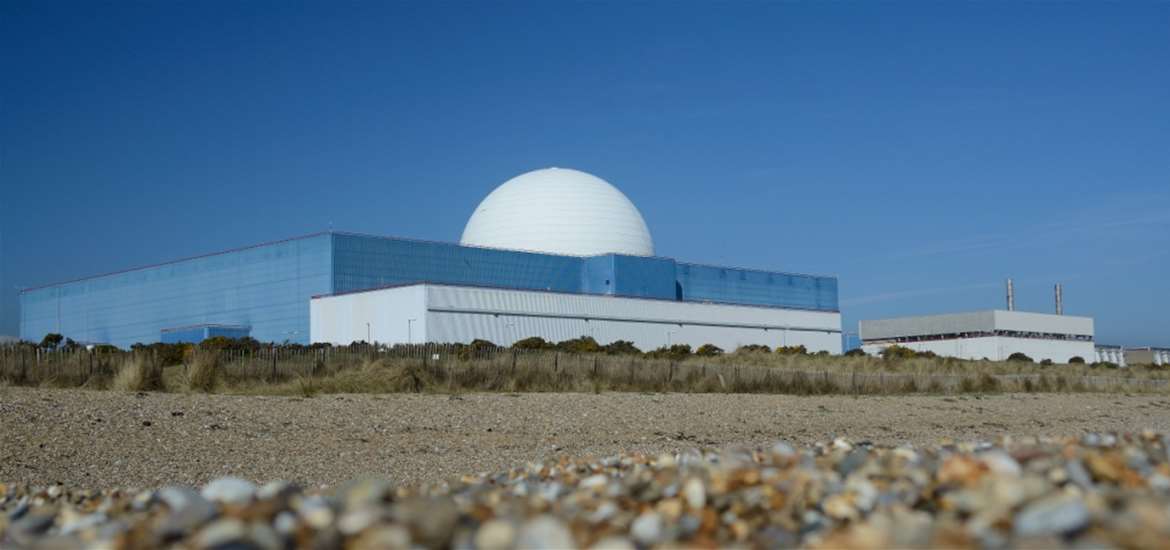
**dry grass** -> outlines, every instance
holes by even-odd
[[[220,377],[220,358],[218,353],[214,351],[201,349],[196,351],[190,362],[185,368],[185,388],[189,391],[207,393],[211,393],[216,390]]]
[[[888,360],[872,357],[821,356],[759,352],[742,352],[710,357],[691,356],[675,360],[633,355],[575,354],[562,352],[491,350],[473,355],[444,352],[442,347],[404,356],[391,350],[347,350],[343,348],[325,352],[246,353],[197,349],[182,366],[159,368],[157,355],[135,353],[89,356],[83,354],[30,364],[11,362],[0,365],[0,379],[11,385],[126,390],[172,390],[211,393],[292,395],[306,397],[330,393],[601,392],[760,393],[810,395],[865,394],[1117,391],[1166,394],[1170,389],[1170,369],[1150,367],[1115,369],[1085,365],[1041,365],[1029,363],[957,360],[949,358],[915,358]]]
[[[161,369],[153,367],[141,358],[135,357],[122,364],[110,383],[110,389],[128,392],[151,391],[165,390]]]

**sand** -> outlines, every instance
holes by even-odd
[[[942,439],[982,440],[1004,435],[1075,435],[1088,432],[1170,431],[1170,398],[1158,395],[1082,394],[1015,394],[984,396],[847,396],[805,397],[773,395],[685,394],[628,394],[321,395],[311,398],[141,393],[1,387],[0,392],[0,482],[47,484],[55,482],[86,488],[141,488],[172,484],[198,485],[228,474],[260,482],[281,479],[312,487],[330,487],[358,477],[374,476],[408,484],[439,481],[458,474],[501,470],[563,454],[604,456],[626,451],[654,453],[685,448],[767,444],[779,440],[805,444],[841,436],[882,445],[939,443]]]

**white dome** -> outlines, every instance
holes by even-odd
[[[462,245],[542,252],[565,255],[588,256],[609,253],[649,256],[654,254],[652,239],[643,218],[632,202],[618,189],[600,178],[577,170],[558,168],[547,168],[524,173],[509,180],[495,189],[479,204],[466,225],[461,240]]]

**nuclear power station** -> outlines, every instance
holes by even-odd
[[[694,263],[656,256],[650,231],[635,205],[618,188],[592,175],[572,169],[550,168],[525,173],[500,185],[481,202],[468,221],[459,244],[336,232],[318,233],[21,291],[21,337],[32,341],[54,332],[84,343],[106,343],[122,347],[151,342],[196,342],[212,336],[251,337],[261,341],[348,344],[357,340],[382,343],[467,342],[480,337],[504,345],[533,335],[556,341],[589,335],[601,343],[625,339],[646,350],[673,344],[714,344],[729,350],[745,344],[804,346],[811,351],[841,352],[841,318],[838,308],[838,281],[832,277]]]

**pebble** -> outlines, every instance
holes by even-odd
[[[1083,528],[1090,521],[1090,515],[1085,503],[1076,497],[1065,495],[1057,495],[1034,502],[1025,507],[1016,518],[1014,531],[1017,535],[1024,536],[1053,535],[1071,532]]]
[[[206,500],[228,504],[246,504],[252,500],[256,493],[257,489],[256,485],[246,480],[234,477],[224,477],[212,481],[203,488],[202,495]]]
[[[690,449],[674,454],[648,456],[633,452],[597,459],[560,455],[546,463],[521,465],[510,471],[461,476],[446,483],[401,487],[379,480],[358,480],[330,494],[277,481],[260,486],[239,478],[219,478],[199,490],[175,485],[147,491],[88,491],[57,485],[31,487],[0,483],[0,548],[80,548],[156,547],[273,549],[299,547],[370,549],[440,547],[465,549],[544,548],[795,547],[828,548],[1042,547],[1046,546],[1164,548],[1170,528],[1170,458],[1165,435],[1149,432],[947,443],[932,447],[888,447],[838,438],[800,449],[784,442],[762,448]]]
[[[546,515],[527,521],[521,528],[516,539],[516,548],[523,549],[566,549],[575,548],[576,545],[570,532],[564,524],[556,518]]]

